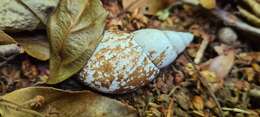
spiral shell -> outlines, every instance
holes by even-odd
[[[186,46],[190,43],[193,37],[190,33],[186,33],[169,31],[162,31],[154,29],[142,29],[144,30],[139,30],[132,33],[125,33],[105,32],[104,37],[87,63],[80,74],[81,78],[85,84],[99,91],[106,93],[126,93],[146,84],[157,76],[161,68],[162,68],[172,63],[179,53],[183,51]]]

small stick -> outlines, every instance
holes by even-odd
[[[254,34],[257,36],[260,36],[260,29],[252,26],[242,21],[234,15],[224,10],[216,8],[217,9],[212,10],[212,13],[216,16],[222,20],[228,25],[233,26],[241,30]]]
[[[255,114],[249,111],[245,110],[244,110],[237,108],[231,108],[223,107],[222,109],[225,111],[231,111],[240,113],[249,114]]]
[[[200,63],[202,58],[203,58],[204,53],[209,43],[209,40],[207,39],[203,39],[203,40],[198,51],[194,60],[194,61],[196,64]]]
[[[174,100],[175,99],[171,98],[170,103],[167,110],[167,114],[166,117],[173,117],[174,111],[173,113],[174,104]]]

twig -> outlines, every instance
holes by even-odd
[[[224,114],[220,105],[220,104],[217,99],[215,95],[211,89],[207,81],[203,79],[202,75],[200,73],[196,67],[196,66],[195,64],[189,56],[187,52],[185,51],[184,50],[184,55],[193,66],[193,67],[196,72],[198,76],[198,78],[201,83],[207,91],[209,94],[213,99],[217,106],[217,109],[218,107],[220,113],[219,114],[220,117],[224,117]]]
[[[174,113],[173,110],[174,104],[174,100],[173,97],[170,101],[170,103],[167,110],[167,114],[166,117],[172,117]]]
[[[227,12],[227,11],[219,9],[219,8],[212,10],[212,13],[216,16],[222,20],[228,25],[233,26],[241,30],[254,34],[257,36],[260,36],[260,29],[252,26],[242,21],[234,15],[230,13]]]
[[[203,58],[204,53],[209,43],[209,39],[203,39],[203,40],[198,51],[194,60],[194,61],[196,64],[200,63],[202,58]]]
[[[223,107],[222,109],[225,111],[231,111],[240,113],[249,114],[255,114],[249,111],[245,110],[244,110],[237,108],[231,108]]]

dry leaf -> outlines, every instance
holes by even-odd
[[[160,10],[164,8],[165,8],[166,4],[169,1],[165,0],[123,0],[122,2],[124,10],[125,9],[126,9],[131,12],[136,11],[134,10],[139,9],[141,13],[145,14],[154,15]]]
[[[44,14],[54,6],[58,3],[54,4],[53,5],[53,1],[58,1],[56,0],[25,0],[28,2],[26,3],[32,4],[37,6],[33,6],[34,8],[40,10],[38,11],[42,11],[40,13],[36,12],[34,13],[29,9],[28,9],[23,5],[19,2],[18,1],[20,0],[1,0],[0,5],[0,30],[11,31],[17,31],[32,30],[40,28],[43,28],[40,26],[40,22],[39,18],[37,18],[35,14],[36,13],[38,14],[36,15]],[[44,18],[47,19],[47,17]]]
[[[214,73],[218,76],[217,77],[222,79],[227,76],[234,64],[235,54],[235,52],[231,50],[232,51],[230,51],[225,55],[221,55],[213,59],[210,65],[209,66],[209,71],[216,72]]]
[[[209,83],[213,83],[218,81],[218,77],[217,79],[215,72],[210,71],[206,70],[204,70],[200,72],[204,79],[205,78]]]
[[[243,70],[245,77],[246,75],[247,81],[253,81],[255,76],[255,72],[253,68],[249,67],[245,68]]]
[[[203,110],[204,108],[204,102],[202,97],[200,96],[194,96],[192,100],[193,107],[197,110]]]
[[[49,84],[53,84],[58,83],[68,78],[79,71],[88,60],[91,56],[94,51],[102,36],[103,31],[107,14],[100,1],[98,0],[79,0],[76,2],[73,0],[60,0],[59,4],[53,14],[50,18],[48,26],[48,33],[50,40],[51,46],[50,69],[50,79],[46,82]]]
[[[253,61],[260,62],[260,52],[243,52],[245,53],[241,53],[238,55],[239,59],[243,60],[244,61],[252,62]]]
[[[216,8],[216,0],[200,0],[200,2],[201,6],[207,9],[212,9]]]
[[[0,30],[0,45],[3,45],[16,43],[16,41],[10,36],[4,32],[5,31]]]
[[[109,117],[121,117],[119,116],[128,117],[136,117],[137,115],[136,110],[131,107],[121,103],[121,102],[93,93],[89,91],[76,92],[66,91],[58,89],[47,87],[31,87],[27,88],[21,89],[5,95],[2,98],[11,102],[18,104],[17,108],[11,108],[7,106],[5,101],[1,100],[0,103],[0,107],[1,117],[42,117],[44,116],[53,117],[104,117],[102,116]],[[39,114],[43,116],[36,116],[29,112],[22,111],[21,109],[26,109],[34,112]],[[37,104],[37,108],[38,109],[34,110],[31,108],[35,108],[35,104]]]
[[[38,33],[39,34],[27,34],[23,36],[20,36],[14,37],[15,39],[22,47],[26,53],[33,57],[43,61],[48,60],[50,57],[50,49],[47,37]]]
[[[254,64],[253,62],[252,67],[256,72],[260,73],[260,68],[259,64],[255,63]]]
[[[30,10],[43,24],[47,24],[47,20],[52,11],[54,10],[57,5],[59,1],[60,0],[16,0],[18,1]],[[43,7],[44,8],[46,8],[44,7],[49,8],[44,11]]]

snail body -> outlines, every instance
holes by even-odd
[[[106,93],[126,93],[146,84],[150,81],[154,79],[159,73],[160,69],[167,66],[175,60],[178,54],[182,52],[185,48],[193,39],[193,35],[189,33],[178,32],[170,31],[162,31],[154,29],[143,29],[131,33],[127,33],[105,32],[104,36],[100,43],[91,57],[80,73],[80,77],[83,82],[87,85],[99,91]]]

